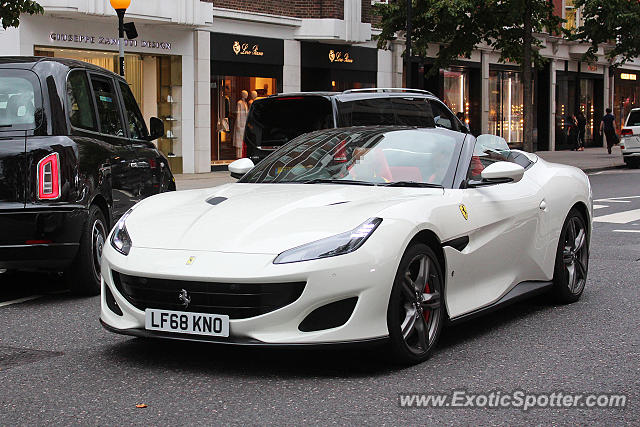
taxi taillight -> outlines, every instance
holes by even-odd
[[[37,167],[38,194],[38,198],[42,200],[51,200],[59,198],[60,194],[60,176],[59,153],[52,153],[39,161]]]

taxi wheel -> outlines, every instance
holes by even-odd
[[[98,295],[101,289],[101,284],[100,263],[102,252],[108,233],[108,227],[103,213],[98,206],[94,205],[90,207],[89,212],[82,235],[78,252],[74,261],[64,274],[65,281],[73,293],[77,295],[91,296]]]

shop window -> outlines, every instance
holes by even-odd
[[[121,137],[125,136],[124,128],[122,124],[118,103],[118,99],[111,80],[101,78],[96,76],[92,76],[91,81],[98,110],[98,115],[100,123],[100,131],[105,134]]]
[[[443,101],[468,127],[470,122],[470,104],[469,100],[470,88],[470,79],[468,71],[448,70],[444,70],[444,92]]]
[[[524,99],[523,94],[523,85],[521,79],[521,73],[512,71],[502,71],[494,70],[490,71],[489,86],[489,133],[502,137],[512,146],[521,146],[523,139],[523,129],[524,125],[523,108]],[[535,125],[535,110],[532,115]],[[532,94],[536,92],[532,88]],[[529,102],[533,106],[534,102]]]
[[[212,162],[224,162],[243,157],[245,153],[244,134],[250,108],[254,101],[277,93],[277,79],[268,77],[222,76],[214,76],[212,94],[212,124],[213,128],[211,158]],[[279,118],[278,122],[285,120],[291,125],[296,121],[290,117],[284,116]]]
[[[96,131],[97,129],[93,105],[91,99],[90,90],[87,77],[85,71],[73,71],[68,75],[67,86],[67,96],[69,112],[69,118],[72,126],[78,128]]]

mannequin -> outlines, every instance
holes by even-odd
[[[257,91],[253,90],[251,92],[251,98],[248,102],[249,107],[251,106],[253,102],[257,99],[258,95]]]
[[[236,158],[242,158],[243,139],[245,127],[247,119],[248,111],[248,102],[247,104],[248,92],[245,90],[241,90],[241,98],[237,102],[236,117],[234,129],[233,144],[236,150]]]

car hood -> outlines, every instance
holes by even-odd
[[[126,222],[126,226],[135,247],[269,254],[276,254],[291,248],[353,229],[382,210],[394,204],[421,195],[442,196],[443,191],[439,189],[396,188],[327,184],[241,184],[235,183],[213,188],[166,193],[146,199],[136,206]]]

